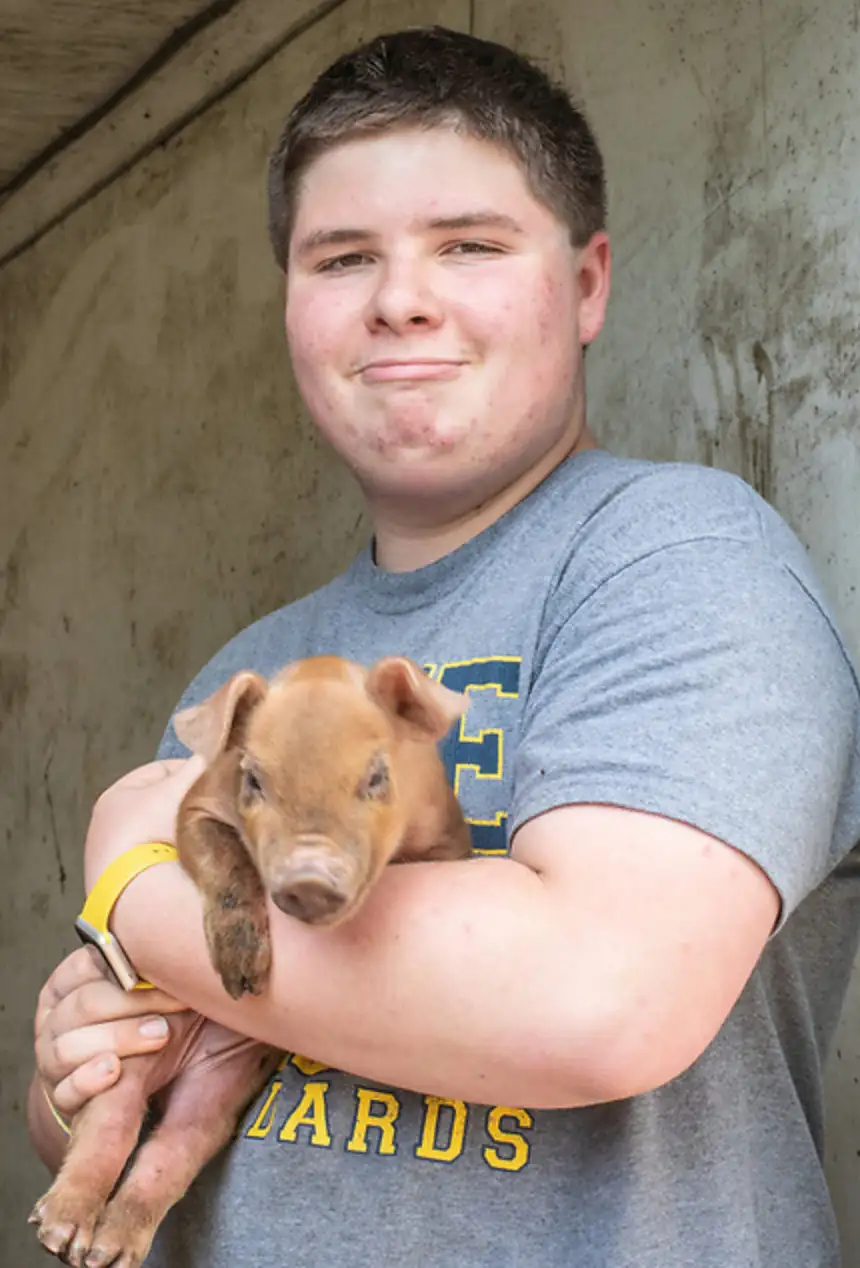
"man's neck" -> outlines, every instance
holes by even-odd
[[[597,448],[597,443],[587,427],[583,427],[575,444],[561,443],[552,449],[537,463],[479,505],[468,509],[458,516],[430,515],[420,520],[397,515],[396,510],[371,506],[374,523],[375,561],[380,568],[392,572],[407,572],[426,566],[449,554],[484,531],[530,494],[560,463],[573,454]]]

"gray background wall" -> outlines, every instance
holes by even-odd
[[[23,1221],[46,1179],[25,1141],[23,1119],[35,995],[46,974],[75,941],[68,931],[80,900],[80,847],[89,807],[101,787],[152,753],[178,693],[203,660],[246,621],[317,586],[347,562],[368,531],[354,485],[315,435],[295,394],[283,342],[280,283],[266,244],[263,175],[266,154],[292,101],[337,52],[378,30],[431,20],[504,40],[534,55],[584,96],[604,147],[610,175],[616,286],[607,329],[588,360],[591,422],[605,444],[630,454],[709,462],[738,471],[769,497],[803,537],[824,577],[853,647],[860,654],[860,439],[856,326],[860,309],[860,9],[854,0],[605,0],[599,7],[581,0],[345,0],[332,4],[296,3],[308,20],[290,28],[276,0],[254,0],[254,21],[286,33],[232,91],[97,192],[78,191],[79,208],[0,268],[0,813],[2,821],[0,915],[0,1262],[27,1267],[45,1262]],[[860,990],[853,988],[828,1076],[829,1170],[844,1237],[846,1268],[860,1265]],[[108,132],[95,130],[63,177],[73,183],[104,161]],[[159,109],[179,111],[195,65],[164,69]],[[0,204],[0,245],[20,207]]]

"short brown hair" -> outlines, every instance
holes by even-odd
[[[278,264],[286,270],[297,193],[303,174],[319,155],[341,142],[399,127],[454,126],[477,138],[505,147],[519,161],[535,196],[568,225],[574,245],[582,246],[606,223],[606,187],[602,155],[588,120],[563,87],[553,83],[541,69],[505,46],[433,25],[380,36],[337,59],[294,106],[271,158],[269,168],[269,234]]]

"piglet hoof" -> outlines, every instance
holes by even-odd
[[[144,1202],[132,1198],[124,1199],[121,1191],[116,1198],[108,1204],[98,1225],[88,1254],[82,1262],[83,1268],[138,1268],[148,1256],[156,1227],[156,1221],[151,1210]]]
[[[264,910],[258,915],[239,908],[231,910],[217,909],[208,911],[205,920],[205,930],[211,960],[229,995],[236,1000],[246,994],[259,995],[268,981],[271,961],[271,951],[267,918]]]
[[[81,1268],[91,1245],[94,1231],[101,1209],[99,1205],[93,1206],[91,1194],[77,1192],[58,1183],[36,1204],[29,1218],[29,1222],[36,1225],[40,1242],[47,1251],[61,1258],[73,1268]]]

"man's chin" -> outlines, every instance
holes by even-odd
[[[394,436],[390,433],[377,437],[374,445],[373,464],[393,469],[409,469],[425,462],[434,462],[450,458],[463,444],[463,436],[447,434],[428,428],[420,432],[403,430]]]
[[[364,465],[356,474],[367,495],[389,499],[416,498],[438,498],[467,479],[465,465],[453,446],[445,448],[431,445],[415,446],[400,446],[395,450],[389,449]]]

